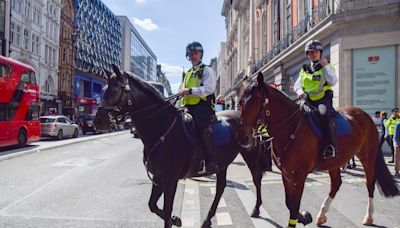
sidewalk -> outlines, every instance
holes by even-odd
[[[42,139],[42,141],[34,142],[23,148],[7,147],[5,149],[11,148],[8,150],[0,150],[0,162],[6,160],[22,156],[33,153],[51,149],[68,145],[72,144],[85,142],[96,139],[102,138],[109,137],[122,134],[129,132],[127,129],[122,131],[114,132],[110,133],[94,135],[80,137],[76,138],[71,138],[60,140],[56,140],[49,138]]]

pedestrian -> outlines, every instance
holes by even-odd
[[[400,122],[399,122],[395,125],[395,129],[393,141],[393,145],[395,150],[395,154],[394,158],[395,162],[395,176],[399,177],[400,175]]]
[[[385,141],[390,147],[390,137],[389,139],[387,129],[385,125],[387,120],[387,113],[383,111],[382,113],[381,111],[381,130],[379,131],[380,139],[380,146],[379,144],[380,151],[382,151],[382,147]]]
[[[332,102],[333,96],[333,92],[332,88],[337,82],[337,77],[333,66],[328,61],[326,58],[321,58],[323,51],[323,46],[319,40],[309,40],[305,47],[305,52],[311,64],[305,64],[300,71],[299,76],[294,85],[294,89],[300,98],[307,98],[309,105],[318,110],[322,117],[324,131],[328,140],[324,147],[323,155],[323,159],[336,158],[336,135],[334,123],[332,116],[335,112]]]
[[[385,125],[388,130],[387,129],[388,135],[388,136],[390,139],[390,143],[392,158],[389,162],[390,163],[394,163],[394,149],[393,144],[394,130],[395,126],[400,120],[399,110],[398,108],[394,108],[393,110],[392,108],[392,114],[390,118],[386,121]]]
[[[382,127],[381,113],[380,111],[376,111],[374,117],[373,115],[372,119],[377,128],[378,134],[381,131]]]
[[[271,139],[269,133],[268,133],[266,125],[262,124],[260,124],[257,129],[255,133],[256,143],[256,150],[258,151],[260,160],[260,170],[265,171],[272,171],[271,144]]]
[[[215,97],[214,93],[216,88],[216,78],[214,70],[210,67],[202,63],[204,52],[202,45],[198,42],[195,41],[190,43],[186,47],[186,58],[191,62],[192,66],[185,74],[183,81],[180,87],[180,94],[183,96],[182,101],[182,105],[186,107],[189,113],[192,115],[202,142],[203,149],[205,153],[205,158],[200,169],[199,173],[212,173],[218,171],[217,157],[211,139],[212,134],[211,129],[211,123],[216,120],[215,111]]]

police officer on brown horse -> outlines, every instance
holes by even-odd
[[[300,71],[299,76],[293,88],[300,98],[305,98],[306,96],[308,100],[308,104],[317,109],[322,116],[324,128],[324,130],[328,137],[328,142],[325,146],[324,153],[324,159],[336,157],[336,143],[335,128],[332,116],[335,111],[332,105],[333,92],[332,88],[337,82],[337,77],[333,66],[328,62],[326,58],[321,58],[323,50],[323,46],[319,40],[310,40],[305,47],[305,53],[310,61],[310,64],[305,64]]]
[[[201,168],[200,173],[210,173],[215,172],[218,168],[217,163],[216,154],[211,141],[211,130],[210,125],[212,121],[216,119],[214,106],[215,102],[215,98],[214,94],[216,87],[216,78],[214,70],[202,63],[202,58],[204,53],[202,45],[198,42],[191,42],[186,47],[186,58],[192,63],[192,67],[186,72],[182,83],[180,87],[180,93],[184,96],[182,99],[182,103],[188,110],[191,115],[192,115],[197,127],[198,132],[201,136],[203,148],[205,152],[205,165]]]

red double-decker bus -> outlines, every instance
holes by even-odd
[[[39,87],[37,83],[35,73],[32,67],[15,60],[1,56],[0,57],[0,147],[13,145],[24,146],[28,143],[40,140],[39,101]]]

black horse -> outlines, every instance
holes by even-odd
[[[101,105],[96,115],[94,122],[97,129],[108,129],[111,122],[121,119],[121,115],[129,114],[144,145],[144,159],[146,168],[153,176],[153,182],[151,196],[148,204],[151,211],[155,213],[164,220],[164,227],[181,226],[181,219],[175,216],[171,217],[174,199],[178,180],[196,176],[200,176],[197,172],[199,164],[202,159],[202,152],[201,147],[188,137],[188,131],[181,111],[169,102],[153,87],[143,80],[126,72],[121,73],[117,66],[113,66],[114,74],[107,76],[107,85]],[[229,125],[231,136],[226,143],[217,147],[219,169],[216,174],[217,178],[216,194],[214,200],[202,227],[211,227],[211,218],[215,215],[218,204],[226,185],[226,175],[228,166],[240,152],[250,170],[257,190],[257,201],[251,216],[258,217],[261,203],[261,183],[262,175],[260,157],[258,153],[242,146],[235,141],[235,135],[239,126],[240,116],[239,111],[223,111],[217,113],[218,119]],[[158,208],[157,202],[164,193],[164,204],[162,210]]]

